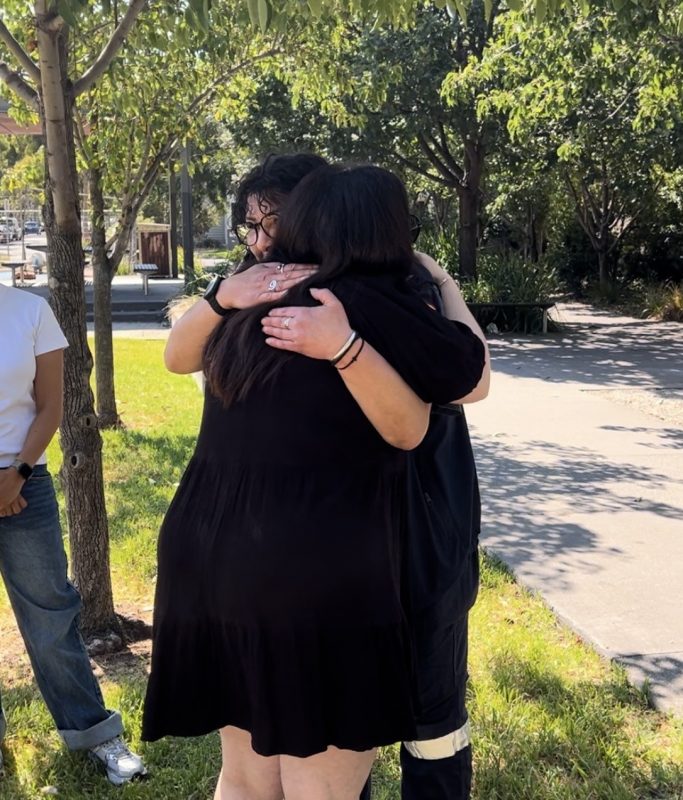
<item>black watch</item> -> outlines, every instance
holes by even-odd
[[[15,459],[11,465],[12,469],[13,467],[23,479],[25,481],[29,480],[34,470],[28,463],[24,462],[19,459]]]
[[[225,308],[218,303],[216,296],[220,285],[224,279],[224,276],[217,275],[213,278],[208,285],[203,296],[204,300],[208,302],[214,312],[222,316],[226,315],[233,309]]]

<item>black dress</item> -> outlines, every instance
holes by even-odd
[[[285,754],[303,757],[323,751],[329,746],[360,751],[414,736],[411,696],[410,654],[400,599],[400,543],[405,511],[406,453],[388,445],[369,423],[335,369],[327,362],[290,354],[274,381],[228,408],[207,392],[198,444],[164,521],[159,542],[152,667],[143,716],[143,739],[154,740],[166,735],[194,736],[232,725],[251,732],[253,750],[263,755]],[[351,325],[395,367],[410,386],[425,400],[444,403],[467,392],[478,382],[483,366],[483,347],[468,327],[441,319],[391,276],[356,276],[341,279],[330,287],[345,306]]]

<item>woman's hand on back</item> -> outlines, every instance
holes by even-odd
[[[262,327],[268,345],[275,348],[298,353],[314,359],[332,359],[348,339],[352,331],[343,305],[329,289],[311,289],[311,295],[322,304],[315,307],[289,307],[272,309],[266,317],[262,319]]]
[[[256,264],[242,272],[231,275],[220,284],[216,298],[219,304],[225,308],[244,309],[260,304],[279,300],[290,288],[317,273],[317,267],[313,265],[289,264],[269,262]]]

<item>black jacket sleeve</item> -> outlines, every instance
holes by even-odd
[[[418,396],[426,402],[441,404],[447,403],[467,394],[477,385],[483,372],[485,355],[483,344],[467,325],[445,319],[438,312],[431,309],[413,292],[401,286],[397,280],[386,276],[344,278],[337,281],[330,287],[345,307],[351,326],[390,363]]]

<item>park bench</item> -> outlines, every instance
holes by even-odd
[[[555,302],[540,301],[531,303],[499,302],[480,303],[476,302],[467,304],[480,325],[484,329],[492,323],[500,323],[500,328],[504,330],[521,330],[526,333],[533,329],[540,315],[541,329],[542,333],[547,333],[548,327],[548,310],[554,306]]]
[[[0,268],[12,270],[12,286],[17,287],[17,270],[19,271],[20,285],[25,285],[26,280],[35,280],[35,274],[31,268],[27,266],[25,261],[16,261],[4,260],[0,262]]]
[[[149,293],[148,282],[149,277],[159,272],[157,264],[139,263],[134,265],[133,268],[134,273],[141,275],[142,279],[143,291],[146,296]]]

